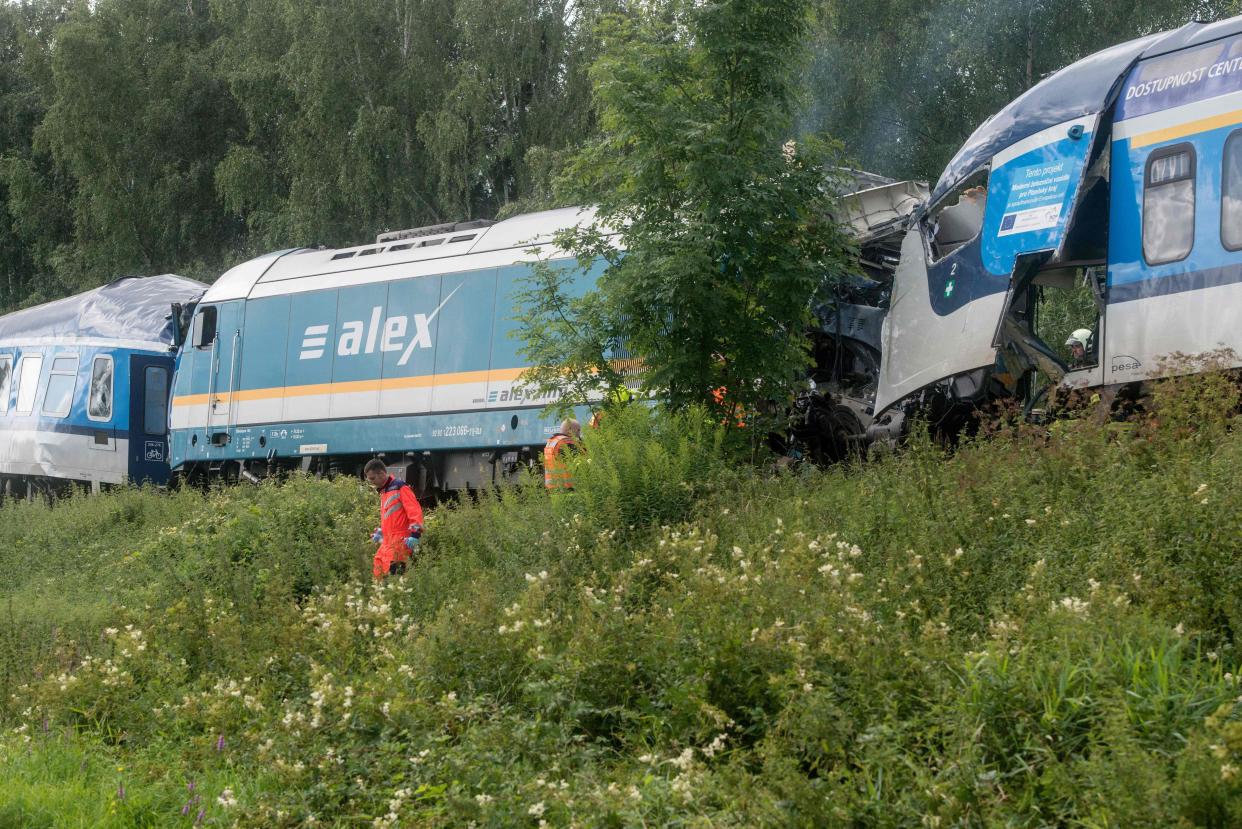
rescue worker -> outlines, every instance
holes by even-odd
[[[735,423],[737,428],[745,428],[745,419],[740,407],[731,406],[727,398],[727,389],[724,385],[716,388],[712,389],[710,393],[713,401],[719,409],[727,412],[732,407],[736,418]],[[721,425],[728,425],[730,419],[726,417],[721,420]]]
[[[380,544],[373,561],[373,576],[380,580],[388,575],[400,575],[405,572],[407,559],[418,550],[421,538],[423,517],[422,509],[411,487],[405,482],[390,475],[384,462],[374,457],[364,466],[364,475],[368,483],[376,489],[380,497],[381,524],[372,535],[372,539]]]
[[[611,390],[603,407],[594,412],[590,421],[590,427],[595,430],[599,427],[606,411],[613,411],[628,403],[634,397],[628,386],[622,385]]]
[[[560,425],[559,431],[553,434],[545,444],[544,457],[545,488],[552,492],[573,490],[573,479],[568,467],[566,454],[582,451],[580,444],[581,430],[579,422],[572,418],[566,418]]]
[[[1089,353],[1092,342],[1092,333],[1090,329],[1080,328],[1072,332],[1065,343],[1070,352],[1070,367],[1075,368],[1094,364],[1094,355]]]

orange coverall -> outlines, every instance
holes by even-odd
[[[565,458],[561,457],[561,453],[568,448],[569,451],[579,451],[579,446],[575,439],[567,435],[558,432],[551,437],[544,446],[544,458],[545,486],[548,490],[573,490],[573,480]]]
[[[421,532],[423,519],[422,509],[411,487],[402,480],[389,476],[386,483],[379,489],[382,539],[373,561],[373,575],[378,579],[388,575],[393,564],[406,562],[410,554],[405,539]]]

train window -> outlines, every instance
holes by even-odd
[[[1188,256],[1193,246],[1195,222],[1195,154],[1192,146],[1187,143],[1154,151],[1147,161],[1143,199],[1143,253],[1148,265],[1157,265],[1180,261]]]
[[[12,370],[12,355],[0,355],[0,414],[5,414],[8,409],[11,384]]]
[[[1223,163],[1221,233],[1223,246],[1232,251],[1242,250],[1242,129],[1231,134],[1225,145]]]
[[[43,400],[42,414],[53,417],[64,417],[70,413],[73,396],[76,390],[78,363],[78,356],[58,356],[53,359]]]
[[[201,307],[195,318],[194,327],[193,346],[198,349],[210,348],[213,344],[216,337],[217,319],[217,308],[213,306]]]
[[[162,435],[167,432],[168,372],[164,367],[148,366],[145,371],[144,408],[144,432],[149,435]]]
[[[16,410],[17,414],[28,415],[33,411],[43,359],[41,355],[22,356],[18,369],[18,384]]]
[[[981,170],[972,175],[953,192],[942,199],[926,221],[925,228],[930,262],[938,261],[976,238],[979,234],[983,225],[987,196],[988,170]]]
[[[114,366],[112,356],[95,356],[92,364],[91,379],[88,398],[88,419],[95,421],[108,421],[112,418]]]

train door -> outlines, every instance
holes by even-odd
[[[135,483],[152,483],[161,485],[167,483],[169,477],[168,434],[168,412],[172,365],[172,360],[166,357],[136,354],[130,357],[129,440],[129,479]]]
[[[200,309],[207,320],[214,318],[214,335],[208,380],[208,402],[206,416],[206,430],[210,446],[225,446],[230,442],[233,423],[234,393],[237,389],[241,343],[242,303],[235,301]]]

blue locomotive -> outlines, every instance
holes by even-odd
[[[353,473],[379,453],[422,493],[482,487],[500,482],[536,458],[556,423],[542,412],[549,401],[525,397],[517,380],[526,366],[517,353],[521,342],[513,337],[515,294],[537,258],[550,259],[552,267],[571,267],[574,260],[550,247],[553,233],[589,219],[589,212],[567,209],[515,217],[504,221],[448,224],[381,235],[375,243],[341,250],[295,249],[262,256],[233,268],[212,285],[197,307],[189,339],[179,356],[172,400],[171,451],[173,469],[186,476],[219,475],[250,478],[293,468],[319,472]]]
[[[126,481],[164,483],[169,479],[167,410],[181,308],[190,308],[207,285],[172,275],[120,279],[98,289],[0,317],[0,494],[21,497],[58,490],[73,482],[94,488]]]

